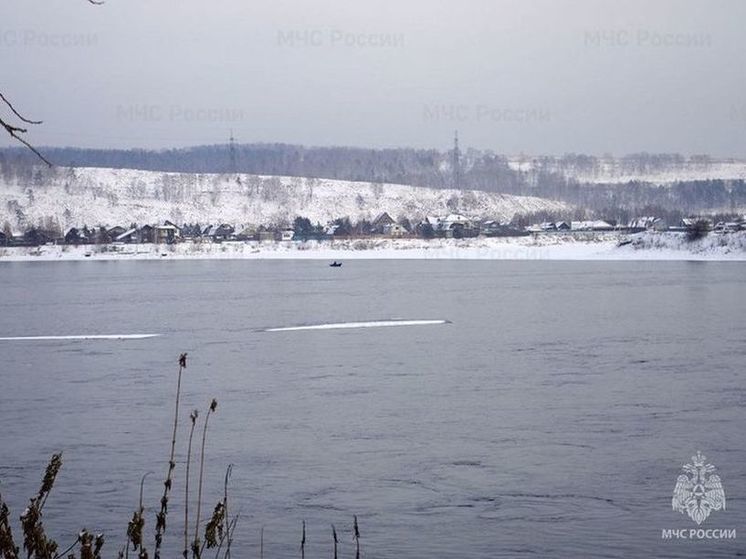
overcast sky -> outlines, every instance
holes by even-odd
[[[29,117],[45,120],[29,136],[37,145],[157,148],[226,142],[232,130],[238,142],[277,142],[324,145],[448,147],[457,128],[464,146],[527,154],[664,152],[705,153],[722,156],[746,156],[746,32],[746,3],[742,0],[267,0],[109,0],[99,8],[81,0],[3,1],[0,23],[1,90]]]

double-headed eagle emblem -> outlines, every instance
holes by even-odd
[[[692,457],[692,463],[683,466],[684,473],[679,475],[673,492],[672,505],[674,511],[688,514],[691,519],[699,525],[714,511],[725,510],[726,504],[724,490],[719,476],[713,473],[716,468],[711,464],[706,463],[706,456],[698,451],[696,455]]]

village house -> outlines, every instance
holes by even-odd
[[[53,242],[54,238],[48,234],[48,233],[37,228],[32,228],[24,233],[23,238],[23,244],[30,246],[37,246]]]
[[[435,236],[435,228],[432,224],[431,219],[435,219],[430,216],[428,216],[418,223],[416,225],[414,229],[415,233],[419,236],[425,238],[430,238]]]
[[[523,236],[529,235],[529,233],[516,227],[512,226],[509,224],[502,224],[498,221],[490,220],[482,223],[480,227],[480,233],[487,237],[500,237]]]
[[[372,223],[372,232],[375,234],[385,234],[385,228],[396,224],[395,220],[386,212],[383,212],[374,219]]]
[[[458,238],[478,236],[478,229],[473,226],[472,221],[460,214],[450,214],[443,218],[437,218],[436,234],[450,238]]]
[[[106,231],[109,239],[113,241],[119,236],[126,232],[125,228],[121,226],[115,226],[110,228]]]
[[[216,242],[220,242],[228,240],[235,240],[235,229],[232,225],[223,223],[218,225],[208,225],[203,231],[202,236],[207,237]]]
[[[154,242],[157,244],[172,244],[178,241],[180,237],[180,231],[178,227],[172,224],[168,225],[158,225],[153,228],[154,236]]]
[[[486,220],[481,223],[480,227],[480,231],[483,235],[488,236],[496,236],[501,230],[503,226],[501,225],[499,221],[493,220]]]
[[[65,234],[64,239],[65,244],[78,245],[87,244],[91,244],[91,238],[87,231],[81,230],[77,228],[73,227]]]
[[[144,243],[154,243],[154,227],[148,224],[142,226],[139,230],[139,242]]]
[[[713,229],[713,232],[718,233],[716,234],[733,233],[738,232],[741,228],[741,223],[733,221],[734,222],[723,222],[721,221],[716,224]]]
[[[668,228],[665,222],[661,218],[652,216],[642,216],[634,219],[630,221],[627,227],[631,232],[639,232],[647,230],[663,231]]]
[[[275,240],[275,233],[274,231],[263,226],[261,226],[257,232],[257,239],[261,242],[270,242]]]
[[[8,246],[21,246],[25,245],[24,236],[23,232],[17,230],[13,230],[8,238]]]
[[[252,225],[248,225],[241,228],[239,232],[236,235],[236,239],[240,241],[253,241],[258,240],[258,235],[257,228]]]
[[[202,233],[202,228],[197,224],[188,224],[184,223],[180,228],[180,233],[182,240],[192,240],[200,238]],[[169,224],[168,220],[165,224]]]
[[[141,242],[140,239],[140,234],[137,228],[133,227],[123,232],[114,238],[113,241],[117,243],[123,243],[128,244]]]
[[[669,227],[669,231],[684,232],[690,231],[696,228],[698,223],[703,222],[706,228],[710,231],[713,227],[712,219],[703,217],[695,217],[690,217],[682,218],[677,225]]]

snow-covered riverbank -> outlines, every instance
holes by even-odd
[[[360,259],[480,259],[503,260],[721,260],[746,261],[746,233],[726,235],[712,235],[692,243],[687,242],[683,234],[671,233],[647,233],[638,235],[600,234],[581,239],[568,235],[541,235],[536,237],[455,239],[373,239],[324,242],[260,242],[188,243],[169,245],[46,246],[29,248],[0,248],[0,262],[18,261],[105,260],[228,259],[319,259],[323,260]]]

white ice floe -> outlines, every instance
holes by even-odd
[[[0,337],[0,341],[43,341],[66,340],[135,340],[152,338],[161,336],[159,334],[113,334],[109,335],[73,335],[51,336],[24,336]]]
[[[435,325],[446,324],[448,320],[385,320],[383,321],[349,322],[339,323],[332,323],[302,326],[271,328],[264,331],[269,332],[285,332],[298,331],[321,330],[344,329],[374,328],[383,327],[418,326],[425,325]]]

